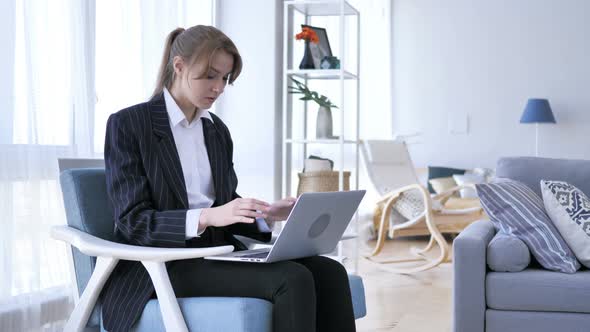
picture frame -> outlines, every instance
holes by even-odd
[[[321,27],[317,27],[303,24],[301,24],[302,29],[305,27],[312,29],[317,35],[319,40],[318,44],[310,43],[310,49],[313,59],[315,69],[321,69],[320,65],[322,60],[326,56],[332,56],[332,53],[326,29]]]

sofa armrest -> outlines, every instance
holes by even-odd
[[[485,278],[487,270],[486,263],[486,255],[487,245],[495,235],[496,231],[492,223],[488,220],[480,220],[470,225],[454,240],[453,249],[453,332],[483,332],[485,328],[485,312],[486,308],[485,291]]]

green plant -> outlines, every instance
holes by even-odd
[[[329,108],[339,108],[331,102],[326,96],[320,95],[316,92],[309,89],[304,83],[300,82],[294,78],[290,77],[293,82],[294,82],[296,86],[288,86],[289,91],[288,92],[292,94],[303,94],[303,96],[298,99],[305,101],[312,100],[318,104],[319,106],[323,106]]]

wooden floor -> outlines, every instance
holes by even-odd
[[[452,263],[445,263],[430,270],[412,275],[401,275],[383,271],[367,260],[359,258],[357,274],[363,277],[367,308],[367,315],[357,321],[357,331],[376,331],[417,332],[436,331],[447,332],[451,330],[451,303]],[[415,246],[424,247],[427,243],[428,238],[408,238],[387,241],[385,248],[379,257],[384,256],[404,257],[411,247]],[[354,243],[345,243],[344,254],[351,258],[354,251]],[[350,269],[354,269],[353,259],[344,263]],[[369,242],[368,245],[374,245],[374,242]],[[364,250],[360,245],[358,250]]]

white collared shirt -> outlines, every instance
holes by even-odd
[[[167,89],[163,88],[165,103],[170,122],[170,126],[178,153],[184,177],[188,199],[189,209],[186,216],[186,239],[199,236],[202,232],[198,234],[198,228],[201,212],[203,208],[209,208],[213,205],[215,198],[215,191],[209,159],[205,143],[201,118],[206,118],[214,122],[208,110],[198,110],[196,115],[192,122],[188,123],[185,115],[175,101]]]

